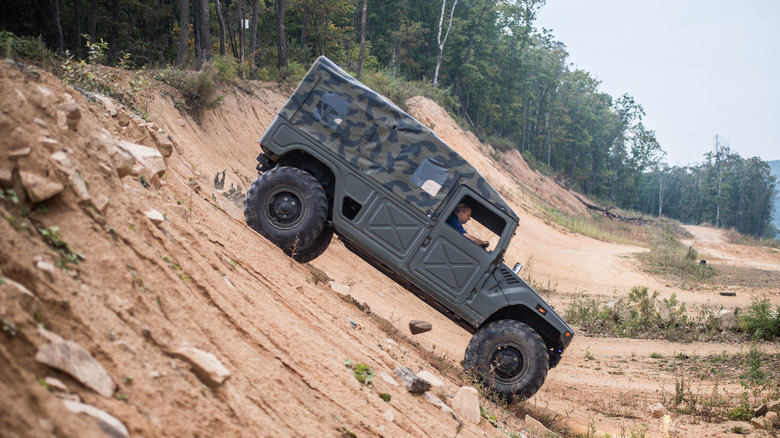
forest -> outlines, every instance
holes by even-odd
[[[669,167],[664,161],[665,153],[653,130],[644,124],[645,110],[631,95],[612,96],[601,91],[594,75],[570,64],[566,46],[547,29],[538,29],[533,22],[547,0],[209,0],[4,0],[0,6],[0,27],[7,52],[26,41],[38,41],[59,59],[87,59],[91,43],[105,46],[105,64],[128,68],[202,70],[213,57],[235,59],[238,75],[246,79],[289,80],[299,77],[316,57],[325,55],[358,77],[374,75],[371,84],[403,81],[436,90],[437,101],[480,138],[500,150],[518,149],[533,167],[603,204],[637,211],[649,216],[666,216],[690,224],[708,223],[758,237],[776,237],[777,230],[771,219],[777,186],[768,164],[757,157],[743,158],[713,132],[713,148],[697,165]]]

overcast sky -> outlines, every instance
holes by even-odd
[[[703,154],[714,149],[714,135],[718,134],[742,157],[758,156],[767,161],[780,159],[780,0],[746,0],[740,1],[700,0],[548,0],[537,16],[536,27],[551,29],[555,38],[567,46],[571,63],[601,80],[601,90],[615,97],[628,93],[646,110],[645,125],[655,131],[671,165],[687,165],[704,161]]]

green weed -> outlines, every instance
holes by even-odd
[[[60,233],[60,229],[56,225],[48,228],[38,230],[45,243],[53,250],[60,255],[60,259],[56,263],[58,267],[67,268],[69,263],[78,265],[80,261],[86,259],[81,253],[74,253],[71,249],[68,243],[64,241]]]
[[[771,341],[780,337],[780,304],[773,311],[771,303],[767,297],[760,298],[754,298],[752,304],[742,312],[740,312],[737,319],[739,328],[751,338],[755,340],[764,340]]]

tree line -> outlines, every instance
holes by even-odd
[[[586,71],[570,66],[566,47],[547,30],[534,27],[534,19],[546,0],[31,0],[5,0],[0,8],[2,27],[18,35],[39,36],[53,50],[80,58],[87,57],[87,42],[103,40],[108,43],[107,63],[115,63],[125,52],[137,67],[175,65],[181,68],[200,69],[215,55],[235,57],[245,78],[283,77],[290,69],[302,69],[322,54],[360,76],[365,71],[379,71],[391,77],[424,82],[448,90],[452,98],[447,109],[482,140],[502,149],[518,149],[532,165],[555,174],[570,187],[605,202],[651,214],[665,214],[688,223],[709,222],[759,236],[772,234],[771,213],[775,183],[764,162],[756,158],[744,159],[719,143],[700,165],[672,169],[662,163],[665,154],[653,131],[643,124],[645,109],[628,94],[614,97],[599,90],[599,81]]]

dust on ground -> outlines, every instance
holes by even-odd
[[[0,350],[5,365],[0,371],[0,429],[10,436],[103,436],[100,426],[88,417],[73,414],[37,380],[53,375],[82,401],[108,412],[127,426],[131,436],[350,436],[495,436],[504,432],[529,434],[524,422],[483,399],[483,405],[498,418],[498,425],[465,423],[378,377],[400,366],[430,370],[446,381],[448,398],[464,383],[457,370],[470,335],[347,250],[337,239],[311,266],[296,264],[244,224],[242,211],[212,186],[213,174],[226,170],[226,184],[247,188],[256,176],[257,142],[290,92],[273,84],[251,83],[224,90],[223,106],[194,119],[176,109],[170,98],[158,91],[148,101],[151,126],[120,106],[116,114],[45,73],[0,62],[0,164],[13,172],[12,186],[25,202],[20,172],[64,185],[64,191],[43,203],[45,210],[23,211],[10,200],[0,204],[5,220],[0,223],[0,276],[23,285],[36,297],[25,302],[9,300],[6,283],[0,313],[5,327],[14,326],[14,335],[4,328]],[[640,272],[632,255],[645,249],[591,239],[550,225],[537,213],[540,199],[573,213],[585,211],[571,193],[529,169],[518,152],[497,153],[460,129],[442,109],[426,98],[411,99],[409,110],[475,166],[507,198],[521,219],[506,262],[523,261],[526,277],[552,291],[545,297],[560,310],[578,293],[611,298],[641,284],[695,305],[710,303],[728,308],[745,307],[753,296],[768,295],[773,302],[780,300],[775,285],[740,285],[736,297],[723,297],[715,290],[683,290]],[[746,352],[745,345],[600,338],[578,335],[539,393],[519,408],[543,417],[551,425],[582,433],[662,435],[663,420],[649,417],[647,406],[673,395],[678,375],[658,363],[660,358]],[[35,361],[36,350],[47,341],[40,326],[86,348],[104,367],[117,387],[114,397],[101,397],[71,377]],[[107,138],[159,147],[172,143],[164,174],[145,183],[137,173],[119,177],[106,144]],[[758,248],[738,247],[698,236],[694,227],[692,243],[713,254],[712,263],[740,268],[756,262],[769,271],[780,270],[780,260]],[[185,344],[214,354],[231,373],[220,387],[208,387],[174,351]],[[724,436],[734,422],[707,423],[675,414],[672,426],[676,436]],[[40,269],[41,261],[56,266],[62,255],[44,242],[38,230],[58,227],[63,241],[84,259],[53,270]],[[49,159],[56,152],[65,152],[88,189],[91,207]],[[371,388],[359,383],[345,366],[345,359],[367,364],[378,374]],[[370,307],[370,315],[334,293],[313,268],[349,288],[353,299]],[[432,322],[434,330],[411,338],[407,326],[411,318]],[[81,111],[75,130],[69,126],[63,108],[73,102]],[[691,378],[689,383],[704,392],[713,390],[713,380]],[[166,214],[157,225],[145,213],[154,209]],[[778,354],[778,345],[767,344],[763,349]],[[29,148],[29,153],[11,158],[11,153]],[[379,392],[393,396],[388,404],[378,396]]]

